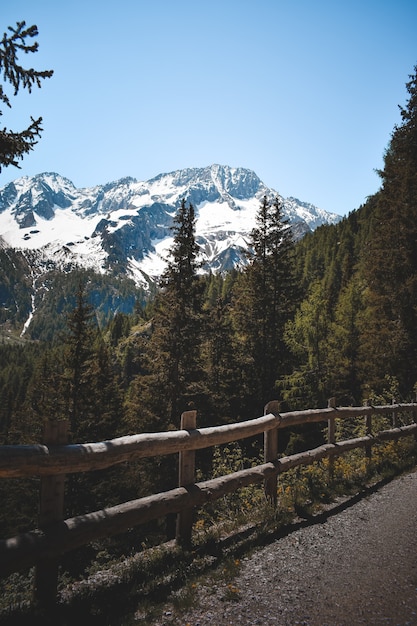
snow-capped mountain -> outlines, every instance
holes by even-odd
[[[216,165],[204,168],[192,168],[159,175],[145,182],[127,178],[95,187],[78,189],[67,179],[55,173],[43,173],[36,176],[19,178],[0,189],[0,246],[36,250],[50,263],[90,267],[101,272],[127,273],[140,285],[153,280],[162,274],[172,242],[171,226],[173,218],[182,200],[193,203],[196,215],[196,239],[200,246],[204,267],[213,271],[222,271],[243,263],[249,234],[255,224],[255,216],[265,195],[271,200],[280,195],[264,184],[252,170]],[[324,223],[335,223],[341,218],[293,198],[283,199],[284,210],[297,238]]]

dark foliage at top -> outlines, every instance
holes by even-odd
[[[37,26],[33,25],[28,28],[23,20],[17,23],[16,27],[8,27],[9,33],[4,33],[0,45],[0,74],[4,83],[9,83],[13,89],[13,96],[17,95],[20,89],[27,90],[30,94],[34,86],[41,87],[41,80],[52,76],[53,70],[38,71],[32,68],[26,69],[20,64],[18,54],[35,53],[38,49],[38,42],[28,43],[28,40],[35,38],[38,34]],[[31,124],[23,131],[17,132],[6,128],[0,129],[0,169],[12,165],[19,168],[18,162],[24,155],[32,150],[42,131],[42,118],[35,119],[31,117]],[[12,107],[11,99],[1,84],[0,86],[0,102],[10,108]],[[4,114],[0,111],[0,116]]]

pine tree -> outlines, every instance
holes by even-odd
[[[86,376],[87,368],[93,352],[93,344],[96,332],[93,323],[93,309],[86,299],[85,286],[80,282],[76,295],[76,305],[73,311],[67,316],[67,331],[64,337],[64,352],[63,391],[66,407],[66,416],[69,420],[72,436],[76,440],[83,440],[86,434],[84,410],[88,402],[90,392]]]
[[[202,285],[197,276],[199,265],[197,258],[199,251],[195,238],[195,219],[194,208],[192,204],[187,205],[183,200],[173,223],[174,242],[170,252],[170,260],[161,280],[161,290],[156,299],[153,322],[153,332],[150,340],[148,353],[151,377],[149,381],[154,388],[159,390],[157,394],[152,397],[160,402],[159,410],[165,414],[168,423],[178,426],[180,414],[189,407],[201,392],[202,292]]]
[[[214,303],[206,303],[207,321],[203,351],[205,378],[208,394],[210,401],[211,412],[215,417],[217,424],[226,421],[235,421],[241,410],[240,406],[241,402],[241,371],[236,366],[236,344],[230,312],[230,307],[226,300],[219,295]],[[216,277],[217,286],[221,289],[221,277]]]
[[[287,221],[283,217],[282,203],[278,198],[271,204],[265,196],[256,217],[256,226],[251,233],[250,244],[252,251],[250,261],[237,285],[234,312],[236,327],[242,343],[242,356],[246,361],[247,373],[251,380],[251,395],[258,409],[275,396],[275,381],[284,374],[289,364],[289,352],[284,341],[284,328],[286,323],[292,316],[295,310],[296,298],[294,275],[294,246],[292,233]]]
[[[25,54],[37,52],[38,48],[38,42],[28,45],[27,40],[38,35],[37,25],[27,27],[24,21],[17,23],[16,27],[9,27],[10,34],[4,33],[0,45],[0,74],[4,82],[10,83],[14,90],[14,97],[18,94],[20,88],[26,89],[30,94],[34,85],[41,88],[41,80],[52,76],[53,71],[49,70],[43,71],[37,71],[31,68],[27,70],[21,66],[18,59],[18,55],[21,51]],[[23,131],[17,132],[4,128],[0,130],[0,170],[4,166],[12,165],[19,168],[18,160],[33,149],[37,142],[36,138],[40,136],[42,129],[42,118],[35,119],[31,118],[31,124]],[[11,101],[1,85],[0,87],[0,101],[9,108],[11,108]]]
[[[285,331],[285,340],[297,360],[297,364],[292,373],[284,378],[280,383],[284,399],[289,402],[292,407],[301,409],[313,406],[323,405],[329,395],[329,381],[328,334],[330,323],[328,296],[321,281],[316,281],[311,287],[309,296],[303,300],[295,315],[294,319],[287,323]]]

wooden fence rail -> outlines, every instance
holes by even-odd
[[[102,442],[66,445],[20,445],[0,446],[0,478],[12,478],[75,473],[104,469],[124,462],[142,458],[175,453],[187,450],[198,450],[243,439],[272,430],[310,423],[325,421],[331,418],[350,418],[380,414],[396,415],[400,412],[413,412],[417,410],[417,403],[378,406],[348,407],[333,407],[273,414],[269,413],[261,417],[242,422],[214,427],[156,433],[146,433],[122,437]]]
[[[417,436],[417,404],[393,404],[381,406],[337,407],[332,399],[327,408],[281,413],[277,400],[267,404],[264,416],[244,422],[221,426],[196,429],[196,411],[188,411],[182,415],[181,431],[134,435],[97,443],[65,445],[0,446],[0,478],[27,477],[36,475],[41,477],[41,513],[39,529],[0,541],[0,575],[4,576],[36,565],[35,597],[39,603],[46,605],[55,602],[58,558],[63,554],[98,539],[118,534],[135,526],[171,514],[177,514],[177,542],[187,545],[191,540],[192,510],[247,485],[264,483],[265,495],[275,504],[277,490],[276,479],[279,474],[297,466],[306,465],[327,457],[331,460],[354,448],[364,448],[369,458],[373,444],[412,435]],[[68,519],[61,519],[64,474],[102,469],[131,460],[180,452],[178,488]],[[196,450],[239,440],[264,433],[264,464],[210,480],[195,483],[194,470]],[[299,454],[278,458],[277,436],[280,429],[291,426],[322,421],[328,421],[328,443]],[[336,440],[335,418],[344,419],[365,417],[366,435],[340,442]],[[394,428],[372,433],[372,415],[389,414]],[[410,423],[399,427],[398,415],[411,414]],[[57,429],[54,441],[62,441],[65,426]]]

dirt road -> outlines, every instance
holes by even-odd
[[[295,530],[246,558],[234,583],[234,600],[228,598],[222,585],[203,587],[197,591],[200,603],[179,619],[166,612],[163,623],[196,626],[278,626],[302,625],[315,626],[393,625],[398,626],[417,625],[417,471],[396,479],[349,506],[336,508],[312,522],[302,524]]]

